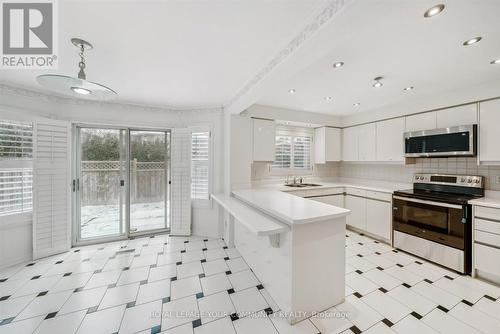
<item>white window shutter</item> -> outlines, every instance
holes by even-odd
[[[71,160],[70,148],[71,128],[68,122],[48,120],[34,122],[34,168],[33,191],[33,258],[36,259],[67,251],[71,248],[71,207],[70,168]]]
[[[171,222],[170,231],[171,235],[187,236],[191,234],[191,129],[172,129],[171,152]]]

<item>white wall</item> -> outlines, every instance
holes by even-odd
[[[262,118],[277,120],[284,120],[294,122],[308,123],[329,126],[340,126],[342,121],[340,117],[325,114],[310,112],[299,111],[262,105],[254,105],[248,108],[247,108],[244,114],[251,117]]]
[[[32,256],[32,218],[31,214],[23,214],[21,215],[16,215],[0,217],[0,269],[15,264],[31,260]]]

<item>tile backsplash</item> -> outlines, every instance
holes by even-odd
[[[339,171],[337,176],[348,178],[367,179],[380,181],[412,183],[412,176],[416,173],[434,173],[447,174],[470,175],[477,175],[484,176],[486,181],[485,186],[487,190],[493,190],[500,191],[500,183],[496,183],[498,175],[500,178],[500,166],[489,166],[477,165],[477,158],[418,158],[415,165],[400,165],[360,163],[347,163],[343,162],[338,165]]]
[[[260,181],[276,179],[285,179],[287,174],[277,174],[272,172],[270,168],[271,164],[264,162],[254,162],[251,167],[252,177],[252,181]],[[310,177],[320,177],[329,178],[338,176],[340,169],[339,167],[340,163],[336,162],[329,162],[325,164],[315,164],[311,173],[306,175],[290,173],[290,175],[304,176],[305,178]]]

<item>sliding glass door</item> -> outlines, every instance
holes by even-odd
[[[129,236],[168,230],[170,217],[169,194],[170,131],[133,130],[124,128],[75,127],[76,155],[76,175],[73,185],[75,200],[76,242],[89,242],[124,238]]]

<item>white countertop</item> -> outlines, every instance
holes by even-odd
[[[472,200],[469,201],[469,204],[488,207],[496,208],[500,208],[500,192],[498,191],[486,191],[485,195],[486,196],[481,198]]]

